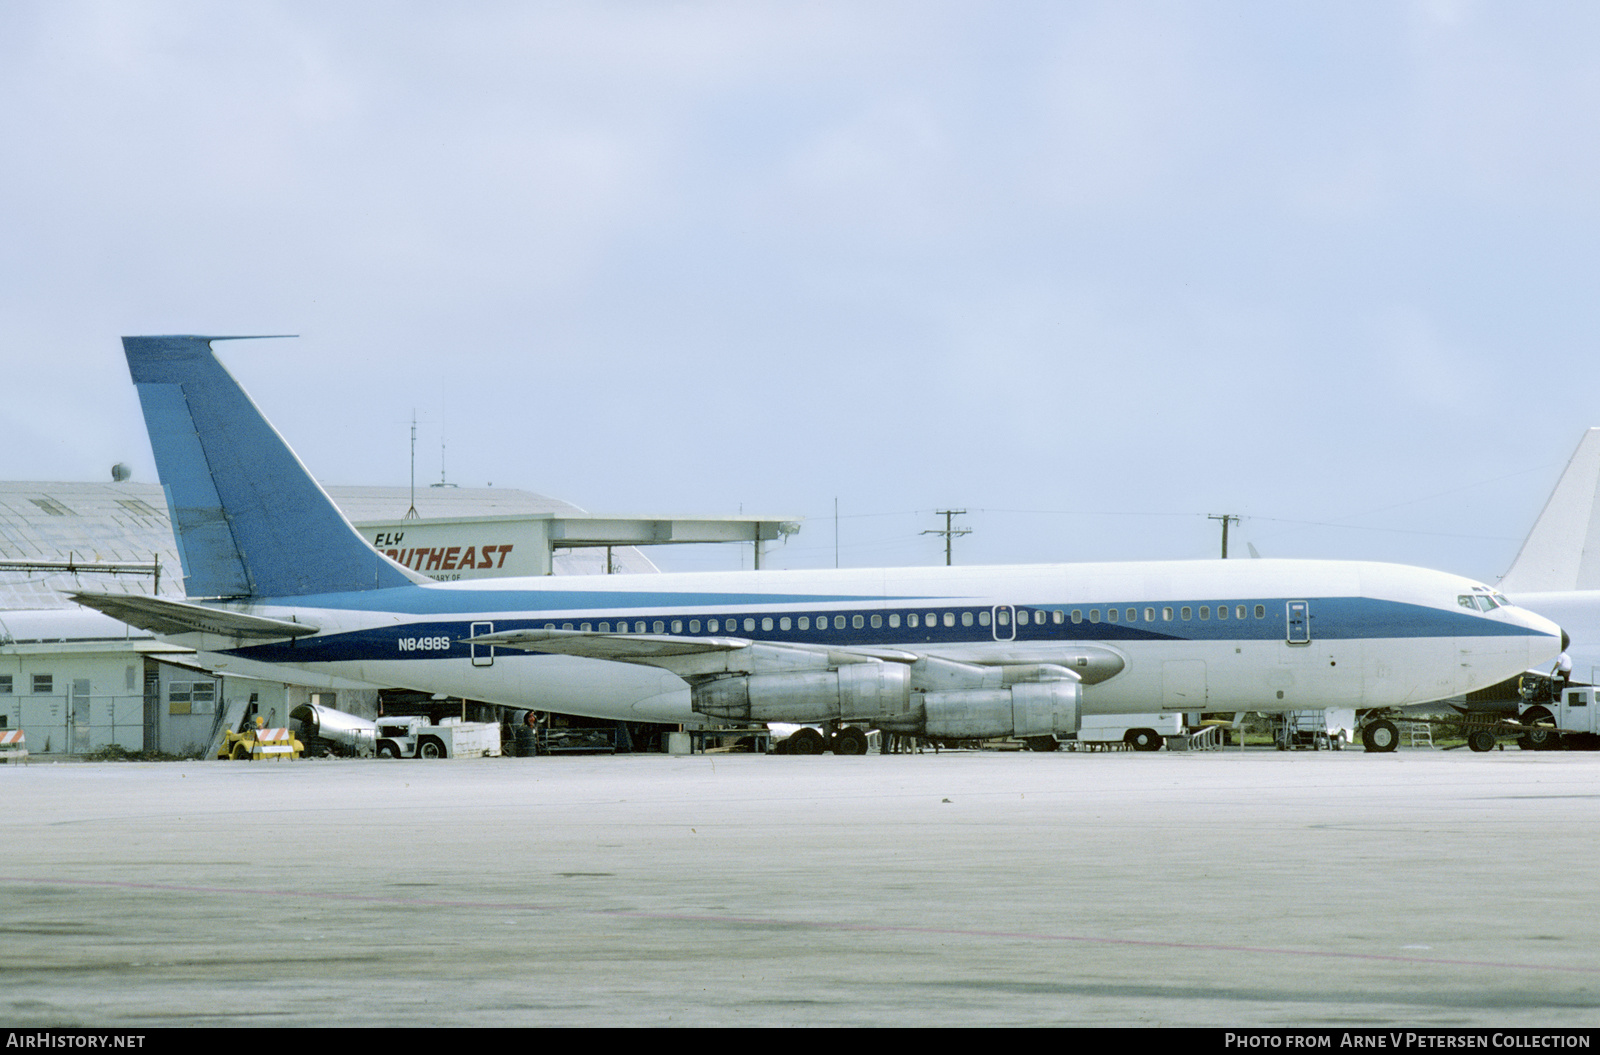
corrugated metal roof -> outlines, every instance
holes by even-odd
[[[91,562],[160,562],[160,596],[184,597],[181,568],[168,517],[165,495],[160,485],[141,483],[0,482],[0,560],[75,560]],[[558,499],[514,488],[418,488],[415,507],[422,518],[435,518],[549,514],[582,515],[583,509]],[[150,593],[152,582],[147,576],[89,573],[0,571],[0,610],[72,608],[61,592],[75,589]],[[352,522],[402,518],[412,504],[408,487],[331,486],[325,490]],[[597,574],[605,572],[605,550],[581,550],[555,555],[555,574]],[[617,548],[614,556],[620,572],[652,572],[656,567],[635,548]]]

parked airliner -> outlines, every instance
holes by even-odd
[[[1075,732],[1081,713],[1402,706],[1463,694],[1551,662],[1563,646],[1562,629],[1481,583],[1442,572],[1378,563],[1281,560],[1161,562],[667,574],[432,582],[378,553],[354,530],[212,352],[213,336],[124,337],[123,342],[177,533],[189,602],[101,592],[72,595],[86,605],[195,649],[319,673],[515,706],[626,720],[697,724],[709,719],[820,724],[835,731],[834,750],[859,754],[868,728],[938,737],[1055,738]]]
[[[1497,586],[1520,606],[1557,619],[1576,636],[1570,652],[1573,678],[1593,684],[1600,673],[1600,428],[1591,428],[1585,433],[1513,563]]]

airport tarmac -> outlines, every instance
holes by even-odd
[[[1404,750],[1391,753],[1235,751],[1203,754],[934,754],[880,757],[644,756],[381,762],[34,764],[0,769],[0,1022],[8,1026],[593,1026],[1134,1025],[1268,1027],[1592,1027],[1600,1024],[1600,950],[1592,885],[1600,857],[1600,754]]]

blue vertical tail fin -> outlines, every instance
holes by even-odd
[[[401,586],[418,580],[379,553],[360,536],[213,353],[210,342],[230,338],[187,336],[123,337],[124,349],[139,396],[176,536],[189,597],[284,598]]]

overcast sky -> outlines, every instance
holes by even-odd
[[[1027,2],[433,3],[3,0],[0,10],[0,479],[101,480],[122,460],[145,482],[157,477],[118,339],[124,333],[300,334],[298,340],[223,344],[222,358],[319,478],[337,484],[405,484],[414,410],[421,483],[449,482],[540,490],[597,512],[804,515],[804,531],[770,555],[777,566],[833,566],[835,499],[844,566],[942,562],[936,509],[967,509],[958,563],[1213,557],[1220,513],[1243,516],[1233,535],[1269,556],[1385,559],[1494,579],[1504,571],[1584,429],[1600,421],[1600,6],[1589,2]],[[666,567],[739,567],[739,552],[656,552]]]

